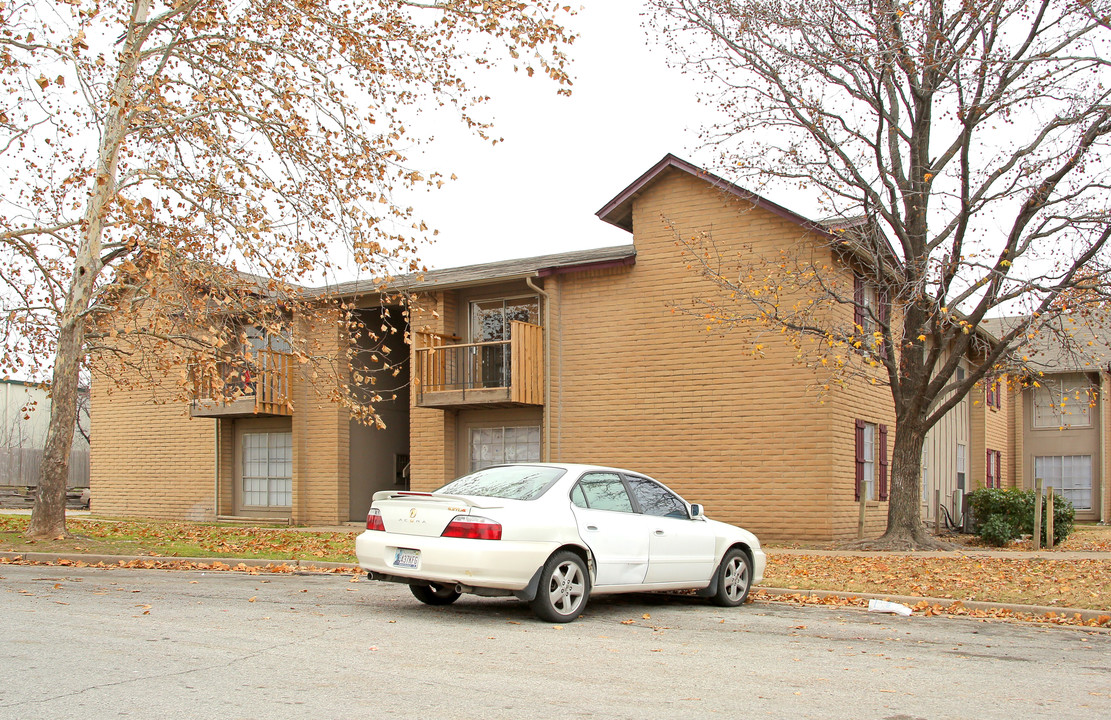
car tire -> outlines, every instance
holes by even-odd
[[[550,622],[565,623],[575,620],[585,608],[590,592],[590,580],[585,562],[575,553],[568,551],[555,552],[542,569],[536,597],[532,601],[530,605],[535,614],[542,619]]]
[[[732,548],[726,552],[719,566],[717,581],[717,590],[712,599],[714,604],[725,607],[735,607],[744,603],[750,591],[752,582],[752,562],[744,551],[737,548]]]
[[[460,597],[460,593],[454,590],[452,586],[439,584],[425,585],[411,584],[409,587],[412,593],[418,600],[427,605],[440,606],[448,605],[455,602]]]

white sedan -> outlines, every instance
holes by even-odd
[[[364,532],[356,538],[356,556],[370,579],[406,583],[419,601],[436,606],[452,603],[464,592],[485,596],[514,596],[528,603],[539,617],[550,622],[570,622],[582,613],[591,594],[692,589],[721,606],[742,605],[752,585],[762,580],[766,558],[755,535],[740,528],[706,518],[700,505],[689,504],[662,484],[642,474],[614,468],[587,465],[538,463],[494,466],[457,479],[433,492],[385,491],[375,493]]]

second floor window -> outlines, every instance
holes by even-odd
[[[505,298],[472,302],[470,308],[470,325],[471,343],[506,343],[511,340],[511,322],[518,321],[539,325],[539,299],[536,295],[516,298]],[[479,346],[474,354],[473,381],[477,386],[487,388],[508,387],[510,383],[510,354],[506,344]]]
[[[1033,424],[1035,428],[1085,427],[1091,426],[1092,389],[1087,382],[1067,382],[1049,379],[1042,382],[1034,391]]]
[[[866,347],[872,350],[881,357],[886,356],[882,340],[874,335],[881,330],[880,323],[887,323],[889,315],[889,302],[884,290],[880,289],[872,282],[859,275],[854,275],[854,325],[858,327]]]
[[[484,342],[509,340],[511,322],[518,321],[539,325],[539,299],[535,296],[478,301],[472,302],[470,322],[472,342]]]

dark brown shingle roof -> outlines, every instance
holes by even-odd
[[[471,286],[531,277],[634,264],[636,253],[633,244],[592,249],[530,257],[408,274],[394,278],[385,284],[386,289],[414,292],[431,289],[445,289]],[[373,280],[360,280],[315,289],[314,293],[347,296],[380,292],[381,284]]]

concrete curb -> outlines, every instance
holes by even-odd
[[[955,604],[964,609],[985,611],[1000,610],[1037,616],[1052,614],[1074,618],[1078,613],[1083,621],[1094,620],[1101,616],[1111,615],[1111,610],[1093,610],[1076,608],[970,601],[948,598],[938,598],[907,596],[885,594],[836,591],[813,589],[794,589],[756,586],[752,589],[772,595],[781,596],[800,596],[804,598],[816,598],[835,597],[841,599],[875,599],[901,603],[912,607],[918,603],[925,601],[932,606],[938,605],[946,609]]]
[[[270,560],[217,557],[125,556],[68,553],[49,553],[0,551],[0,558],[41,563],[56,563],[63,560],[71,563],[82,562],[88,565],[104,564],[108,566],[118,566],[122,563],[141,562],[208,564],[219,562],[232,568],[242,565],[248,567],[264,567],[284,564],[306,572],[348,569],[362,573],[357,563],[341,563],[305,560]],[[773,596],[813,598],[835,597],[841,599],[878,599],[901,603],[912,607],[922,601],[947,609],[958,602],[963,609],[984,611],[1001,610],[1035,616],[1044,616],[1052,613],[1073,619],[1078,613],[1082,621],[1091,621],[1102,615],[1111,614],[1111,610],[1104,611],[1073,608],[957,600],[950,598],[936,598],[810,589],[795,589],[757,586],[753,589]]]
[[[1092,560],[1111,561],[1111,552],[1101,551],[1063,551],[1053,550],[1031,551],[1003,551],[977,548],[945,551],[879,551],[831,550],[792,548],[765,548],[764,552],[769,556],[780,555],[818,556],[831,557],[839,556],[848,557],[904,557],[949,559],[960,558],[974,559],[978,558],[1007,559],[1072,560]]]

